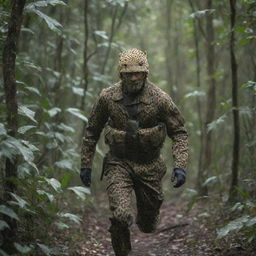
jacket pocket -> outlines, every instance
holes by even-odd
[[[157,126],[149,128],[141,129],[140,129],[138,133],[138,137],[140,145],[145,151],[149,151],[153,149],[160,149],[162,146],[165,140],[166,136],[166,127],[164,123],[159,123]]]

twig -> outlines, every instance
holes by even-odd
[[[190,224],[188,223],[184,223],[182,224],[178,224],[170,226],[164,229],[162,229],[156,232],[157,234],[160,233],[168,231],[172,229],[184,227]]]

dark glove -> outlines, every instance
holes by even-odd
[[[171,181],[174,182],[176,178],[177,181],[175,185],[173,187],[177,188],[181,186],[185,183],[186,179],[186,175],[185,171],[181,168],[174,168],[172,176]]]
[[[131,119],[130,118],[127,122],[126,127],[126,131],[128,134],[133,136],[136,135],[137,131],[138,131],[139,125],[138,121]]]
[[[83,168],[82,170],[81,168],[80,175],[81,180],[86,187],[90,187],[91,181],[91,170],[92,172],[91,168]]]

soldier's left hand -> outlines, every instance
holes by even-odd
[[[176,188],[180,187],[181,186],[185,183],[186,179],[186,175],[185,171],[181,168],[174,168],[172,176],[171,181],[174,182],[176,178],[177,181],[173,187]]]
[[[92,170],[89,168],[82,168],[80,172],[80,176],[81,180],[86,187],[90,187],[91,183],[91,174]]]

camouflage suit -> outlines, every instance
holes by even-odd
[[[166,172],[166,167],[160,155],[160,150],[167,134],[173,141],[172,150],[175,167],[185,169],[188,157],[187,134],[184,124],[184,120],[181,114],[169,96],[159,88],[146,79],[143,89],[132,101],[125,102],[124,91],[121,81],[114,85],[102,91],[93,107],[92,111],[90,115],[82,146],[81,162],[82,168],[91,168],[96,145],[103,128],[105,128],[105,142],[109,147],[109,151],[104,160],[103,166],[104,176],[106,178],[110,209],[112,213],[110,232],[120,234],[121,233],[129,235],[128,227],[132,224],[131,203],[131,199],[132,191],[135,191],[137,206],[137,215],[136,222],[142,232],[151,232],[155,230],[159,214],[159,209],[163,200],[163,195],[161,185],[161,180]],[[136,120],[139,125],[138,132],[134,135],[130,135],[126,130],[127,122],[131,119]],[[113,248],[123,241],[113,241],[116,237],[112,237]],[[116,255],[128,255],[125,253],[118,254],[115,249]],[[136,111],[129,111],[135,107]]]

